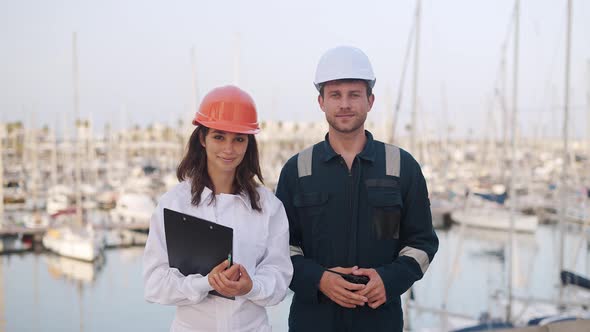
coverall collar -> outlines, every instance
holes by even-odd
[[[367,130],[365,130],[365,134],[367,139],[366,143],[363,149],[357,156],[360,158],[370,162],[374,162],[375,158],[375,148],[373,142],[374,142],[372,134]],[[339,154],[334,151],[329,142],[329,133],[327,133],[323,144],[323,148],[324,148],[322,160],[325,162],[327,162],[335,157],[340,156]]]

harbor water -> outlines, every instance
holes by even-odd
[[[106,250],[103,258],[94,264],[64,258],[45,252],[29,252],[0,256],[0,331],[166,331],[174,316],[174,307],[146,303],[143,297],[142,266],[143,247],[132,247]],[[444,327],[455,314],[477,319],[484,312],[499,316],[503,311],[497,307],[497,295],[506,294],[508,258],[506,248],[509,236],[507,232],[496,232],[455,226],[449,230],[439,230],[440,248],[424,279],[416,283],[413,290],[415,300],[407,312],[406,327],[416,332],[427,328]],[[513,293],[515,297],[541,299],[551,302],[559,299],[559,264],[560,228],[554,225],[540,225],[535,234],[515,234],[516,245],[512,256],[513,270]],[[567,269],[590,275],[590,258],[587,235],[578,228],[568,228],[565,233],[563,266]],[[268,309],[273,331],[286,331],[291,293],[280,305]],[[440,314],[444,310],[449,314]]]

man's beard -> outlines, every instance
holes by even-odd
[[[346,134],[354,132],[363,127],[364,123],[366,119],[367,115],[365,114],[363,118],[355,117],[354,119],[351,123],[347,123],[345,126],[338,124],[336,120],[335,122],[335,117],[331,118],[326,115],[326,119],[330,127],[337,131],[338,132]]]

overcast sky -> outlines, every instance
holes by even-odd
[[[195,48],[199,96],[214,87],[235,82],[251,93],[258,105],[261,119],[309,121],[323,120],[312,82],[317,61],[326,49],[343,44],[354,45],[364,50],[372,61],[377,78],[375,106],[368,119],[381,122],[392,110],[385,100],[396,100],[399,89],[404,92],[400,121],[407,125],[411,108],[412,84],[412,61],[408,69],[405,86],[399,86],[408,36],[414,20],[416,0],[352,1],[338,0],[316,1],[174,1],[118,0],[86,1],[0,0],[0,121],[28,120],[34,111],[37,125],[61,123],[63,116],[71,118],[73,113],[72,34],[77,32],[81,116],[92,119],[100,131],[107,121],[116,127],[157,122],[173,124],[181,117],[191,117],[191,47]],[[485,134],[495,130],[498,134],[500,108],[492,99],[502,57],[502,43],[506,41],[514,4],[514,0],[423,0],[422,8],[418,87],[420,132],[441,135],[445,111],[457,133]],[[561,134],[564,85],[566,14],[566,0],[521,0],[521,8],[518,101],[519,123],[525,132],[556,136]],[[590,89],[590,1],[574,0],[570,97],[572,133],[586,135],[590,110],[587,94]],[[512,39],[511,35],[507,50],[508,102],[512,94]],[[497,123],[491,126],[490,113]]]

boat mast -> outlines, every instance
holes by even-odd
[[[241,37],[239,33],[236,33],[234,37],[233,61],[233,84],[237,86],[239,86],[240,82],[240,45]]]
[[[4,185],[3,175],[4,171],[3,163],[4,143],[5,132],[6,128],[4,123],[0,122],[0,228],[4,221],[4,195],[3,191]],[[2,263],[0,260],[0,266]],[[1,322],[1,316],[0,318],[0,324]],[[7,142],[8,144],[8,137]]]
[[[184,136],[186,136],[183,142],[188,141],[191,135],[194,128],[192,124],[192,120],[196,113],[199,105],[199,94],[197,74],[197,60],[196,53],[194,45],[190,50],[191,72],[191,81],[192,85],[191,92],[191,103],[190,101],[191,108],[190,113],[187,118],[182,120],[182,122],[184,125]]]
[[[564,103],[564,115],[562,131],[563,139],[563,159],[561,176],[560,205],[559,223],[560,235],[559,258],[559,273],[564,269],[564,251],[565,221],[567,186],[567,173],[569,165],[568,129],[569,125],[569,96],[570,74],[570,61],[572,20],[571,16],[572,10],[572,1],[568,0],[567,7],[567,16],[565,60]],[[560,287],[560,294],[562,290]]]
[[[511,169],[509,183],[510,212],[509,219],[510,227],[508,265],[507,269],[508,287],[507,321],[511,321],[511,308],[513,276],[513,260],[515,244],[515,239],[514,234],[515,226],[516,192],[515,188],[516,158],[516,140],[518,93],[518,66],[519,44],[519,28],[520,6],[520,0],[516,0],[514,10],[514,21],[515,27],[514,34],[513,57],[513,83],[511,124],[510,128],[511,132]]]
[[[416,119],[417,97],[418,75],[419,44],[420,36],[420,27],[421,5],[421,0],[417,0],[416,7],[415,30],[414,68],[413,87],[413,103],[411,117],[410,152],[415,154],[417,153],[416,148]],[[405,294],[405,310],[403,310],[404,314],[404,321],[408,322],[407,327],[410,330],[409,304],[411,297],[412,287]],[[418,159],[423,161],[422,158]]]
[[[506,159],[508,147],[507,148],[508,136],[508,128],[509,124],[508,117],[508,111],[506,97],[507,86],[506,59],[506,54],[505,49],[507,45],[508,40],[506,40],[503,49],[501,63],[500,67],[501,73],[501,88],[502,93],[499,97],[502,110],[502,157],[500,158],[501,162],[501,183],[506,186]]]
[[[6,327],[5,306],[5,300],[4,283],[5,285],[4,276],[3,266],[4,262],[4,256],[0,255],[0,329],[1,331],[5,331]],[[3,173],[3,168],[0,168],[2,171]],[[0,160],[2,159],[1,157]]]
[[[415,36],[414,63],[413,86],[413,91],[411,119],[410,152],[416,154],[416,147],[417,113],[417,99],[418,75],[419,53],[420,28],[421,8],[421,0],[418,0],[416,6]]]
[[[398,88],[397,95],[397,99],[395,105],[391,128],[392,128],[391,139],[392,144],[395,144],[396,140],[396,131],[399,113],[400,111],[403,94],[403,90],[405,79],[406,70],[407,70],[411,47],[414,40],[414,36],[416,25],[416,20],[411,28],[410,32],[408,36],[402,69],[402,72]]]
[[[81,148],[80,144],[81,136],[81,126],[82,126],[79,109],[79,83],[78,66],[77,43],[77,36],[76,32],[73,32],[72,45],[73,58],[72,65],[74,96],[74,121],[76,132],[73,147],[75,158],[74,183],[74,187],[76,202],[75,201],[76,211],[76,221],[80,226],[82,223],[82,214],[81,179],[81,163],[80,158]]]
[[[30,116],[29,143],[27,147],[29,148],[31,159],[31,165],[30,182],[31,196],[30,198],[32,202],[31,206],[33,210],[32,212],[37,212],[38,190],[39,175],[38,158],[38,132],[36,126],[36,116],[34,110],[31,110]]]
[[[105,173],[106,182],[109,183],[112,178],[113,174],[112,164],[114,160],[113,155],[113,151],[114,143],[112,138],[113,136],[112,132],[111,123],[107,122],[104,126],[104,133],[103,137],[105,148],[105,156],[106,162],[105,169]]]
[[[191,80],[192,84],[191,95],[191,107],[192,117],[196,114],[199,101],[199,94],[197,78],[197,63],[195,47],[193,46],[190,51],[191,69]]]
[[[445,84],[444,81],[441,85],[441,98],[442,102],[443,122],[444,127],[443,131],[442,146],[443,155],[442,160],[443,167],[442,168],[444,176],[442,182],[445,190],[449,190],[450,186],[449,173],[449,166],[451,163],[451,145],[450,140],[451,124],[449,120],[448,101],[446,91]]]
[[[587,109],[588,107],[587,114],[587,128],[586,130],[588,142],[587,140],[587,148],[588,158],[590,158],[590,58],[587,62],[587,73],[588,77],[587,94]],[[590,188],[587,188],[587,190],[590,190]]]
[[[56,135],[57,127],[57,122],[56,120],[54,128],[49,130],[50,136],[49,135],[50,145],[50,161],[51,165],[50,172],[51,187],[56,186],[58,182],[57,179],[57,145],[58,147],[57,138],[57,133]]]

